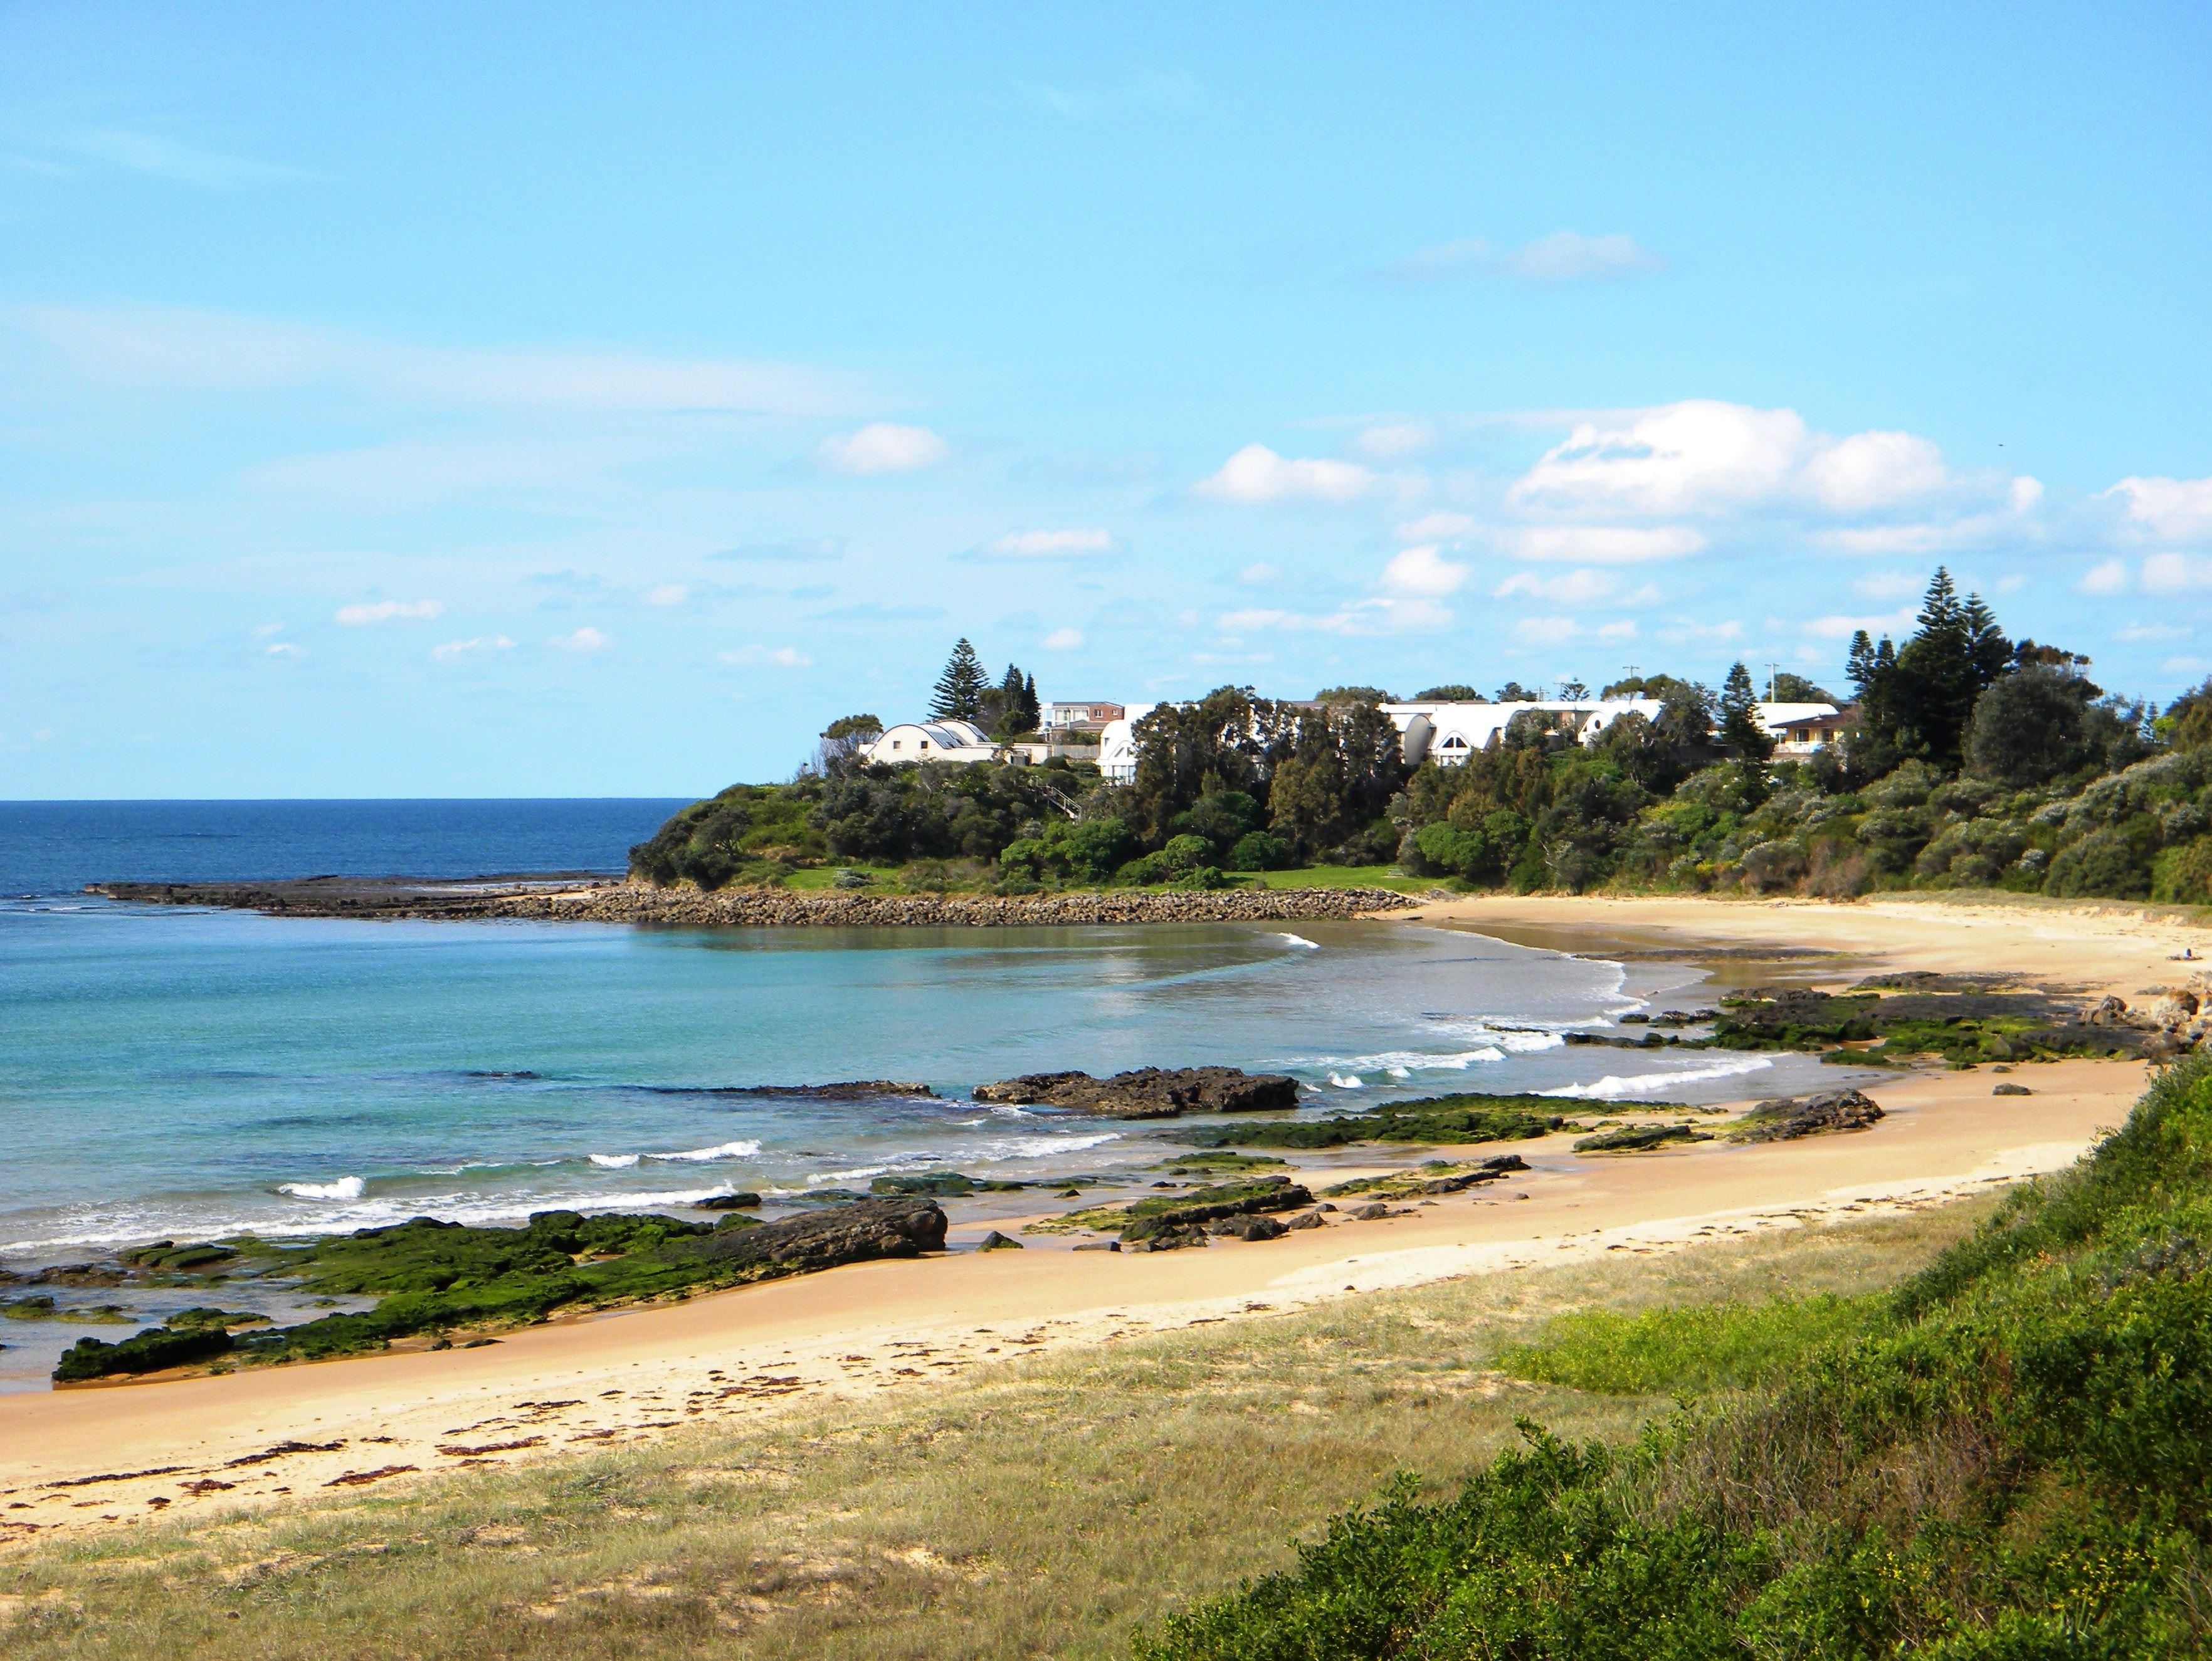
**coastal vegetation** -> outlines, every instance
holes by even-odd
[[[337,1654],[497,1655],[563,1661],[609,1655],[990,1661],[1009,1655],[1126,1658],[1133,1631],[1293,1561],[1290,1539],[1318,1536],[1329,1515],[1371,1498],[1393,1470],[1415,1473],[1426,1496],[1448,1496],[1533,1417],[1565,1439],[1622,1444],[1684,1394],[1731,1387],[1769,1351],[1746,1342],[1726,1372],[1685,1376],[1665,1357],[1614,1394],[1616,1378],[1547,1382],[1522,1351],[1563,1353],[1562,1308],[1599,1325],[1577,1356],[1656,1311],[1771,1311],[1778,1299],[1874,1299],[1970,1227],[1986,1202],[1593,1263],[1469,1279],[1019,1360],[1004,1359],[881,1396],[784,1399],[756,1416],[687,1426],[632,1445],[589,1445],[512,1466],[482,1463],[426,1479],[302,1495],[277,1510],[222,1509],[222,1495],[123,1530],[18,1548],[0,1560],[0,1641],[24,1661],[97,1661],[153,1653],[291,1661]]]
[[[1996,1216],[1886,1298],[1567,1321],[1499,1358],[1504,1370],[1599,1391],[1678,1391],[1698,1399],[1632,1443],[1571,1442],[1529,1419],[1523,1438],[1447,1500],[1425,1500],[1412,1482],[1336,1519],[1292,1567],[1159,1627],[1138,1648],[1158,1661],[1315,1656],[1715,1657],[1748,1655],[2021,1658],[2203,1655],[2212,1641],[2203,1591],[2212,1573],[2212,1404],[2205,1396],[2212,1366],[2212,1058],[2168,1069],[2118,1132],[2073,1171],[2017,1189]]]
[[[1656,715],[1626,714],[1586,745],[1557,716],[1524,711],[1483,751],[1455,766],[1406,766],[1382,688],[1340,686],[1294,703],[1226,686],[1190,703],[1160,705],[1134,727],[1134,777],[1112,784],[1088,761],[868,766],[841,739],[787,784],[736,786],[681,812],[631,855],[633,875],[653,884],[848,885],[924,893],[968,888],[1013,895],[1115,885],[1203,889],[1279,883],[1285,873],[1360,867],[1464,890],[1794,892],[1840,898],[1881,890],[1991,888],[2021,893],[2212,904],[2212,682],[2159,711],[2096,686],[2081,655],[2003,634],[1990,609],[1938,570],[1905,641],[1855,639],[1848,664],[1856,723],[1840,741],[1807,757],[1778,758],[1754,717],[1755,687],[1740,663],[1717,692],[1669,674],[1636,675],[1604,687],[1603,696],[1652,699]],[[1024,720],[1030,679],[1012,666],[996,687],[975,664],[940,692],[1001,721]],[[1823,688],[1778,674],[1775,694],[1826,702]],[[1499,701],[1534,695],[1508,683]],[[1429,692],[1479,697],[1461,684]]]

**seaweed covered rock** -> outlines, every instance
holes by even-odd
[[[1099,1079],[1080,1071],[1035,1074],[977,1086],[972,1094],[979,1103],[1039,1105],[1107,1116],[1131,1118],[1172,1117],[1188,1111],[1231,1113],[1291,1110],[1297,1108],[1299,1085],[1287,1074],[1249,1074],[1235,1068],[1212,1066],[1170,1069],[1146,1068]]]
[[[1713,1140],[1711,1135],[1687,1124],[1625,1127],[1579,1139],[1571,1145],[1576,1153],[1637,1153],[1673,1145]]]
[[[865,1200],[738,1232],[718,1232],[707,1240],[690,1243],[689,1254],[728,1272],[728,1278],[753,1280],[816,1271],[855,1262],[912,1256],[943,1249],[948,1220],[934,1201],[923,1196]]]
[[[1393,1104],[1364,1114],[1333,1116],[1325,1119],[1272,1120],[1243,1124],[1209,1126],[1174,1133],[1171,1140],[1204,1148],[1255,1147],[1315,1149],[1372,1142],[1443,1146],[1530,1139],[1577,1127],[1557,1111],[1558,1101],[1541,1096],[1464,1093]]]
[[[82,1383],[116,1375],[135,1376],[201,1363],[231,1352],[235,1343],[228,1330],[217,1326],[195,1326],[179,1330],[149,1329],[114,1344],[89,1337],[82,1338],[62,1356],[52,1375],[58,1384]]]
[[[1729,1133],[1729,1141],[1754,1143],[1790,1140],[1832,1132],[1856,1131],[1869,1129],[1885,1115],[1880,1106],[1860,1091],[1847,1088],[1798,1098],[1775,1098],[1758,1103]]]

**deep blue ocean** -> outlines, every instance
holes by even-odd
[[[973,1085],[1030,1070],[1221,1063],[1290,1071],[1345,1105],[1455,1090],[1556,1090],[1646,1099],[1705,1099],[1784,1084],[1797,1063],[1706,1053],[1661,1056],[1562,1045],[1559,1032],[1633,1008],[1671,973],[1561,957],[1449,929],[1391,923],[969,930],[675,930],[611,925],[347,922],[111,903],[80,892],[88,879],[613,871],[678,802],[592,800],[0,804],[0,1262],[20,1268],[136,1239],[352,1228],[425,1214],[468,1220],[514,1220],[547,1207],[675,1207],[739,1187],[774,1196],[933,1166],[1024,1177],[1110,1171],[1160,1157],[1158,1129],[977,1106]],[[917,1082],[937,1092],[830,1102],[750,1090],[872,1078]]]

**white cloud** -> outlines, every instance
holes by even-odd
[[[658,586],[647,591],[643,597],[646,604],[652,606],[665,608],[679,607],[686,604],[691,597],[691,589],[687,584],[672,583]]]
[[[472,656],[514,648],[514,642],[504,634],[447,642],[432,649],[431,657],[440,662],[453,662]]]
[[[1110,532],[1103,529],[1070,529],[1066,530],[1036,530],[1006,533],[978,551],[988,557],[1013,559],[1077,558],[1108,553],[1115,547]]]
[[[433,599],[412,602],[385,601],[359,603],[341,607],[334,615],[334,622],[348,627],[367,626],[397,621],[435,619],[446,610],[442,603]]]
[[[1369,427],[1359,435],[1357,442],[1362,453],[1376,460],[1389,461],[1422,453],[1434,443],[1436,436],[1431,429],[1419,423],[1390,423]]]
[[[860,390],[849,378],[799,366],[732,359],[663,357],[617,350],[459,350],[383,341],[305,324],[179,308],[118,307],[25,307],[0,309],[0,322],[31,335],[84,371],[131,384],[216,392],[262,392],[331,383],[405,401],[467,406],[658,412],[715,412],[799,416],[831,415],[856,403]]]
[[[1629,277],[1663,269],[1665,262],[1626,234],[1591,235],[1563,230],[1539,238],[1516,249],[1498,250],[1483,239],[1463,239],[1425,248],[1387,269],[1383,276],[1419,280],[1481,273],[1502,275],[1536,283],[1559,283]]]
[[[1457,591],[1468,577],[1468,566],[1443,558],[1435,545],[1423,545],[1404,549],[1386,564],[1381,581],[1385,589],[1401,594],[1440,599]]]
[[[1063,627],[1048,633],[1041,642],[1045,650],[1065,651],[1077,649],[1085,643],[1085,636],[1080,631],[1071,627]]]
[[[1986,495],[1996,486],[1989,479],[1965,480],[1952,473],[1932,442],[1903,432],[1866,432],[1838,439],[1811,432],[1794,410],[1762,410],[1712,400],[1691,400],[1579,423],[1511,488],[1510,500],[1526,507],[1668,514],[1719,514],[1748,508],[1795,507],[1840,514],[1861,514],[1966,492]],[[2002,494],[2016,513],[2033,504],[2041,488],[2031,480],[2008,482]]]
[[[295,658],[304,657],[307,654],[304,648],[290,642],[278,642],[265,648],[266,656],[283,658]]]
[[[1578,637],[1582,632],[1580,623],[1571,618],[1559,617],[1538,617],[1521,619],[1514,627],[1516,638],[1527,642],[1543,644],[1561,644]]]
[[[2169,674],[2193,677],[2212,672],[2212,660],[2193,656],[2175,656],[2165,660],[2161,665],[2162,671]]]
[[[752,646],[719,654],[720,662],[743,667],[764,664],[781,668],[801,668],[810,666],[815,662],[811,656],[793,647],[773,648]]]
[[[571,634],[552,637],[548,643],[556,648],[586,654],[598,652],[607,644],[608,637],[594,627],[586,625],[578,629]]]
[[[258,639],[266,639],[283,632],[287,625],[281,621],[256,626],[249,631],[251,637]]]
[[[1265,562],[1256,562],[1243,568],[1238,574],[1237,581],[1241,583],[1252,586],[1263,585],[1279,580],[1282,574],[1279,568]]]
[[[1911,627],[1915,620],[1915,611],[1910,606],[1888,614],[1867,616],[1829,615],[1813,619],[1802,625],[1804,633],[1820,639],[1843,639],[1863,629],[1872,636],[1899,634]]]
[[[2100,563],[2083,575],[2078,586],[2081,593],[2108,597],[2124,592],[2129,585],[2129,573],[2125,563],[2117,558]]]
[[[1681,526],[1644,527],[1577,525],[1534,526],[1515,533],[1512,550],[1520,558],[1535,561],[1582,561],[1617,565],[1678,557],[1697,553],[1706,546],[1706,538],[1700,532]]]
[[[1448,542],[1470,537],[1477,529],[1476,521],[1468,515],[1455,512],[1439,510],[1397,526],[1395,533],[1399,540],[1409,542]]]
[[[2155,593],[2177,593],[2212,587],[2212,558],[2193,557],[2178,552],[2165,552],[2148,557],[2143,561],[2139,579],[2145,592]]]
[[[1375,484],[1375,474],[1357,464],[1320,459],[1287,459],[1255,442],[1235,453],[1218,472],[1194,487],[1200,494],[1224,500],[1252,504],[1292,501],[1341,503],[1366,493]]]
[[[1823,505],[1842,513],[1858,513],[1925,497],[1944,488],[1949,477],[1940,448],[1928,440],[1902,431],[1870,431],[1850,435],[1814,452],[1804,465],[1803,476],[1808,488]]]
[[[1621,619],[1601,625],[1595,631],[1596,636],[1601,640],[1613,641],[1623,641],[1634,637],[1638,630],[1638,625],[1633,620]]]
[[[869,423],[849,434],[824,439],[813,452],[817,464],[827,471],[860,476],[870,476],[913,472],[939,465],[950,456],[949,447],[942,438],[927,429],[880,422]]]
[[[2129,477],[2114,485],[2106,495],[2123,498],[2128,520],[2133,527],[2165,541],[2188,541],[2212,536],[2212,478],[2181,481],[2164,477]]]

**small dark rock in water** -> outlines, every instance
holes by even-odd
[[[1299,1086],[1288,1075],[1249,1073],[1224,1066],[1175,1069],[1143,1068],[1101,1079],[1077,1071],[1030,1074],[975,1087],[974,1099],[985,1103],[1048,1106],[1109,1116],[1142,1118],[1176,1116],[1187,1111],[1228,1113],[1291,1110],[1297,1106]]]
[[[1262,1215],[1251,1215],[1224,1220],[1208,1226],[1209,1232],[1250,1242],[1264,1241],[1280,1238],[1289,1232],[1285,1225],[1272,1217]]]
[[[1104,1251],[1120,1253],[1123,1249],[1120,1241],[1112,1239],[1080,1243],[1073,1249],[1077,1251]]]
[[[1993,1096],[2018,1097],[2031,1096],[2033,1092],[2029,1087],[2014,1083],[2007,1082],[1996,1085],[1991,1092]]]
[[[1710,1135],[1685,1124],[1626,1127],[1577,1140],[1571,1145],[1574,1153],[1642,1152],[1673,1144],[1712,1140]]]
[[[763,1202],[762,1197],[757,1192],[743,1191],[726,1195],[712,1196],[696,1202],[697,1208],[713,1211],[757,1208]]]
[[[1024,1250],[1023,1243],[994,1229],[984,1237],[976,1248],[980,1251],[990,1251],[1009,1250]]]
[[[1291,1219],[1285,1226],[1288,1230],[1307,1230],[1325,1226],[1320,1209],[1304,1212]]]
[[[1862,1092],[1849,1089],[1823,1092],[1801,1098],[1777,1098],[1758,1104],[1729,1135],[1732,1141],[1754,1142],[1790,1140],[1819,1134],[1866,1129],[1885,1115],[1882,1110]]]

